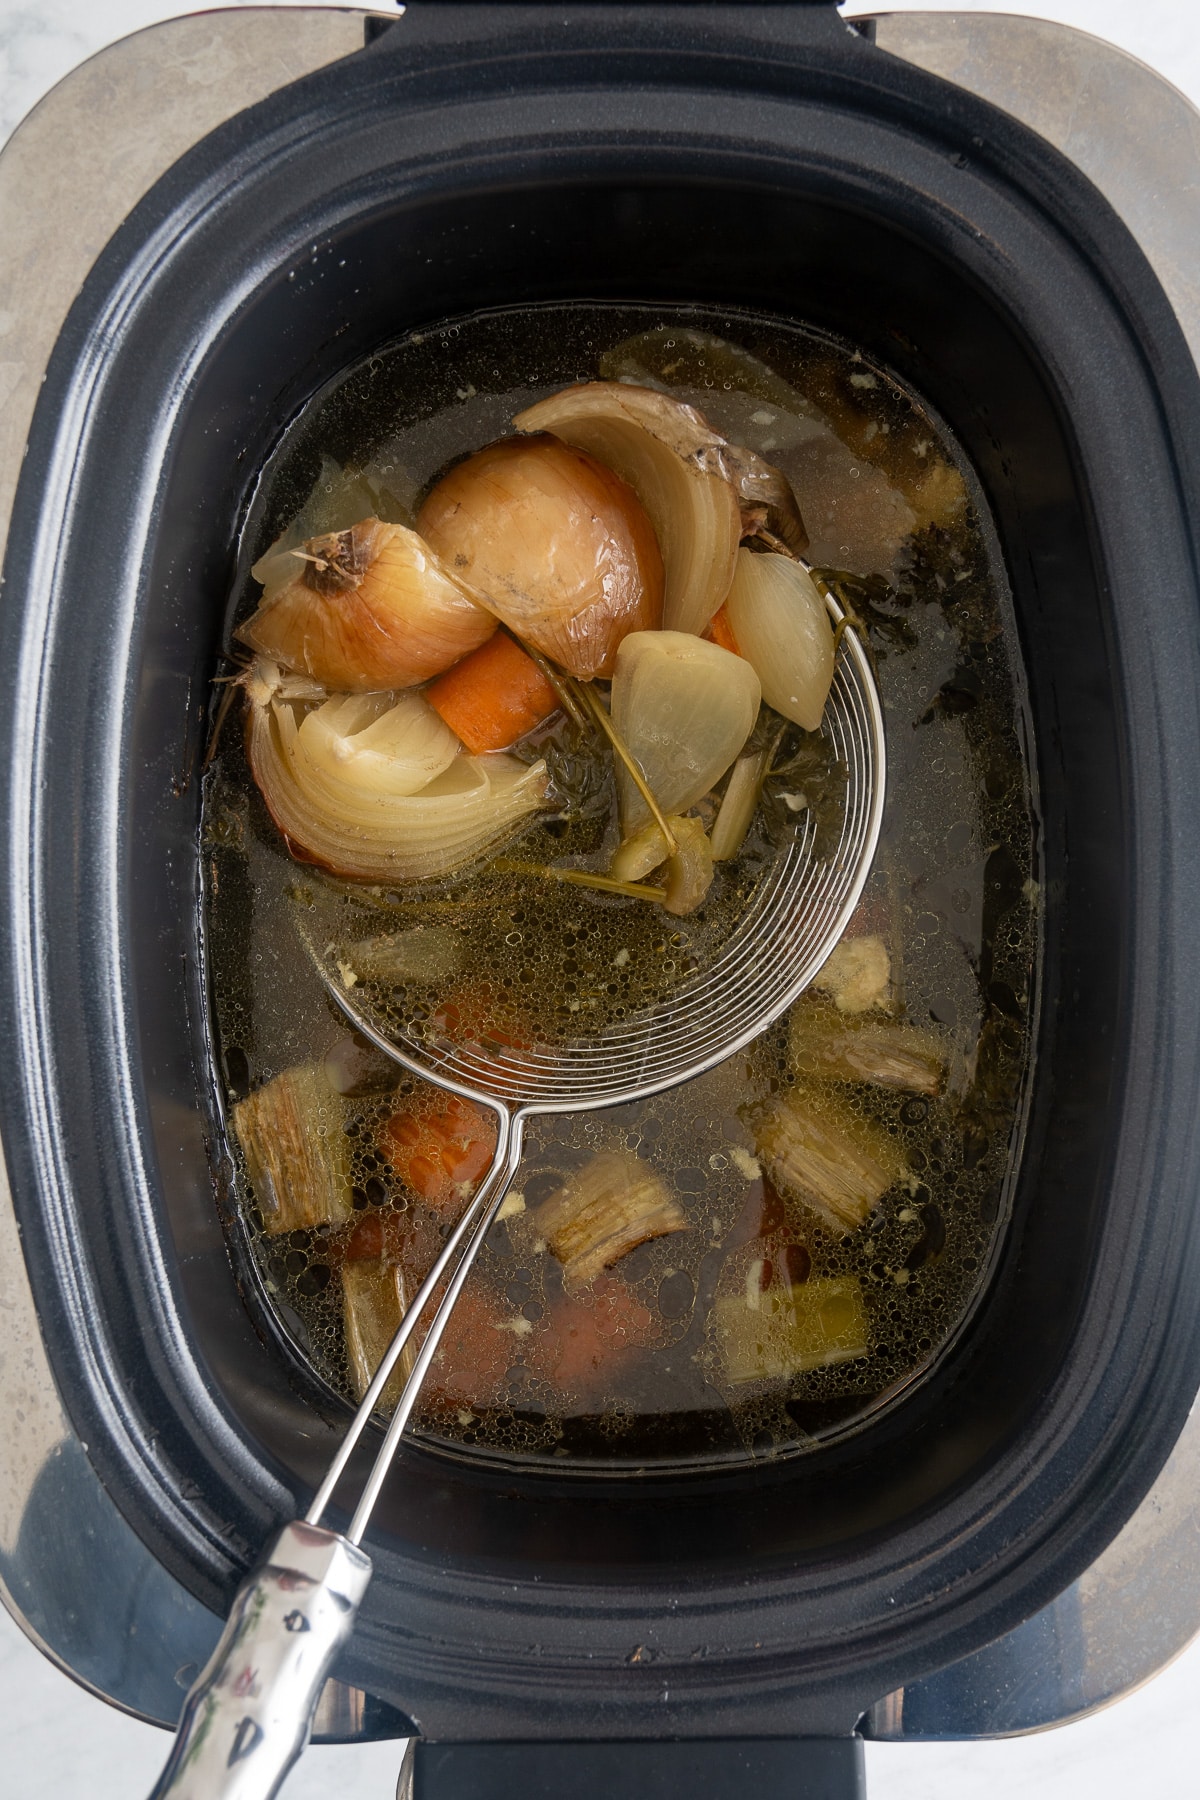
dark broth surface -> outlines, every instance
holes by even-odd
[[[304,510],[322,529],[322,494],[335,501],[340,469],[367,471],[362,510],[409,525],[432,480],[457,458],[508,432],[513,414],[569,382],[605,376],[660,384],[700,408],[723,434],[764,454],[790,477],[811,535],[811,563],[867,628],[888,725],[888,799],[879,853],[852,930],[881,936],[891,956],[893,1012],[940,1035],[950,1071],[944,1094],[933,1097],[843,1084],[838,1096],[900,1145],[906,1169],[858,1232],[839,1237],[787,1192],[764,1200],[755,1125],[791,1080],[787,1021],[701,1079],[642,1104],[533,1123],[516,1186],[526,1210],[493,1227],[468,1286],[492,1320],[478,1392],[434,1378],[413,1420],[419,1434],[463,1453],[625,1469],[801,1451],[857,1425],[931,1363],[969,1315],[996,1255],[1017,1155],[1032,1022],[1039,913],[1031,772],[1014,625],[997,549],[972,477],[948,432],[889,374],[848,347],[800,326],[708,310],[578,305],[476,315],[409,337],[359,366],[310,405],[265,473],[243,541],[248,563]],[[235,731],[227,731],[207,789],[204,820],[209,972],[226,1103],[329,1048],[346,1029],[319,985],[298,933],[354,973],[355,944],[391,932],[452,932],[474,977],[548,1041],[638,1009],[702,960],[729,929],[771,844],[770,807],[697,916],[674,920],[659,909],[503,870],[416,888],[376,889],[339,881],[291,861],[251,782]],[[529,1224],[531,1211],[596,1152],[632,1150],[660,1174],[685,1210],[689,1229],[640,1245],[574,1307],[614,1349],[606,1377],[572,1383],[569,1358],[552,1375],[544,1350],[563,1315],[562,1269]],[[856,1279],[866,1326],[865,1354],[787,1374],[731,1372],[718,1307],[762,1279],[764,1209],[806,1260],[802,1280]],[[350,1397],[340,1272],[347,1230],[267,1234],[231,1131],[234,1201],[227,1220],[233,1249],[282,1335],[329,1387]],[[568,859],[599,868],[615,841],[605,792],[554,735],[540,743],[569,816],[537,820],[503,856],[529,866]],[[417,1087],[407,1076],[398,1091],[347,1103],[356,1209],[396,1234],[430,1232],[431,1221],[376,1146],[380,1125]],[[380,1019],[431,1015],[462,982],[438,974],[398,989],[364,978],[359,994]],[[793,784],[816,814],[837,807],[838,777],[811,745]],[[258,593],[244,582],[239,617]]]

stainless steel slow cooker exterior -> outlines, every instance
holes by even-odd
[[[833,1728],[837,1728],[833,1722],[833,1712],[821,1713],[819,1705],[804,1711],[804,1706],[788,1704],[788,1709],[781,1717],[788,1719],[788,1726],[783,1726],[788,1730],[821,1730],[826,1733]],[[1137,1498],[1137,1492],[1133,1492],[1140,1484],[1133,1480],[1124,1490],[1122,1498],[1112,1504],[1105,1513],[1105,1523],[1099,1527],[1096,1534],[1088,1539],[1088,1553],[1092,1553],[1096,1548],[1097,1538],[1112,1534],[1112,1527],[1114,1523],[1119,1523],[1119,1515],[1124,1507],[1124,1512],[1128,1512],[1129,1498],[1131,1493],[1133,1499]],[[919,1707],[921,1703],[918,1696],[925,1690],[931,1693],[937,1678],[932,1674],[928,1674],[924,1682],[918,1677],[915,1682],[907,1678],[903,1684],[909,1693],[909,1698],[905,1704],[905,1718],[912,1719],[919,1716]],[[898,1728],[903,1728],[898,1717],[898,1706],[894,1700],[889,1703],[880,1703],[874,1711],[874,1721],[876,1721],[876,1730],[881,1733],[897,1732]],[[1160,1433],[1160,1437],[1165,1444],[1169,1444],[1169,1438],[1174,1435],[1178,1425],[1178,1421],[1186,1409],[1187,1392],[1177,1387],[1171,1396],[1171,1406],[1168,1410],[1175,1424],[1166,1424]],[[855,1722],[855,1718],[858,1712],[862,1712],[862,1706],[857,1704],[863,1696],[868,1703],[881,1701],[877,1690],[866,1687],[860,1696],[855,1696],[855,1703],[851,1706],[844,1707],[844,1721],[842,1721],[842,1728],[851,1728]],[[177,1571],[182,1571],[187,1579],[187,1571],[185,1571],[185,1562],[187,1562],[187,1550],[181,1550],[177,1543],[169,1548],[160,1543],[159,1550],[166,1550],[167,1560],[173,1562]],[[927,37],[923,42],[923,49],[925,49],[925,59],[931,63],[937,63],[937,25],[931,25],[927,23]],[[186,1602],[180,1608],[180,1616],[193,1614],[193,1624],[189,1625],[189,1629],[196,1631],[196,1642],[199,1642],[205,1628],[205,1618]],[[979,1693],[979,1683],[975,1683],[975,1688],[973,1688],[971,1679],[960,1679],[959,1684],[959,1701],[970,1715],[971,1695]],[[950,31],[950,36],[943,41],[943,60],[951,56],[963,56],[963,37],[955,40],[954,31]],[[235,1540],[228,1548],[228,1562],[230,1562],[230,1568],[235,1568],[241,1559],[245,1559],[246,1548],[237,1544]],[[926,1652],[922,1652],[909,1659],[909,1668],[921,1672],[937,1666],[929,1664]],[[363,1687],[373,1687],[377,1690],[382,1686],[387,1688],[387,1683],[372,1683],[369,1670],[356,1669],[352,1671],[362,1679]],[[1158,262],[1160,279],[1164,279],[1164,283],[1170,283],[1174,273],[1165,256]],[[886,46],[889,39],[889,29],[897,29],[901,41],[906,27],[900,22],[892,22],[892,28],[887,22],[883,22],[882,39]],[[264,1494],[264,1500],[269,1511],[271,1506],[288,1505],[288,1500],[281,1489],[279,1493],[279,1498],[272,1499],[269,1488]],[[197,1582],[193,1582],[194,1586],[199,1586],[207,1598],[214,1598],[214,1588],[212,1588],[212,1578],[213,1577],[203,1577]],[[362,26],[362,16],[354,16],[348,13],[342,20],[338,20],[338,29],[354,22],[354,31],[359,31]],[[390,1686],[390,1696],[393,1701],[405,1701],[408,1696],[401,1691],[401,1687],[396,1687],[393,1682]],[[1177,639],[1175,647],[1180,655],[1186,655],[1196,649],[1193,644],[1182,643]],[[471,1588],[471,1582],[476,1579],[470,1571],[462,1571],[462,1578],[466,1584],[464,1591]],[[1181,572],[1187,559],[1185,557],[1171,572],[1177,581],[1182,579]],[[81,1473],[81,1481],[79,1481],[79,1489],[86,1489],[90,1475],[85,1467]],[[486,1729],[485,1735],[504,1735],[504,1733],[495,1731],[495,1718]],[[1031,1607],[1031,1600],[1024,1598],[1017,1609],[1026,1613]],[[936,1717],[937,1711],[936,1703],[928,1703],[927,1717]],[[146,1520],[143,1516],[139,1523],[143,1535],[149,1535],[153,1540],[153,1532],[146,1531]],[[873,1664],[873,1676],[878,1680],[878,1671],[883,1669],[883,1660]],[[446,1724],[438,1725],[434,1718],[435,1729],[443,1735],[450,1735],[446,1730]],[[333,41],[333,27],[329,27],[329,23],[326,18],[322,24],[322,30],[327,29],[332,32],[329,41]],[[464,1735],[476,1735],[479,1726],[469,1726]],[[164,1280],[169,1284],[173,1278],[164,1264]],[[986,1658],[988,1651],[975,1651],[975,1658]],[[33,564],[28,562],[25,566],[25,580],[29,580],[29,571]],[[707,9],[700,9],[705,15],[705,24],[711,20],[711,15]],[[44,544],[41,547],[41,554],[45,554],[50,549],[50,545]],[[1181,1266],[1177,1272],[1180,1283],[1185,1276]],[[392,1714],[392,1728],[396,1728],[400,1722]],[[1144,1487],[1144,1480],[1148,1480],[1153,1472],[1153,1466],[1141,1483],[1141,1487]],[[954,1642],[958,1650],[963,1646],[963,1640],[959,1639]],[[918,36],[916,36],[916,45],[921,48],[921,40],[918,26]],[[670,1664],[673,1659],[671,1652],[667,1651],[666,1661]],[[655,1699],[658,1699],[658,1692],[663,1683],[657,1683],[657,1690],[655,1690]],[[759,13],[759,9],[745,9],[745,13]],[[1000,94],[998,99],[1011,99],[1011,95]],[[1087,1703],[1087,1695],[1081,1690],[1080,1698]],[[1173,630],[1180,630],[1180,624],[1177,620],[1173,626]],[[31,1338],[31,1356],[36,1352],[36,1345],[32,1345]],[[899,1656],[895,1663],[899,1668],[903,1659]],[[1185,607],[1180,614],[1180,619],[1187,616]],[[236,1450],[240,1457],[246,1452],[241,1449]],[[36,1368],[36,1356],[31,1364],[31,1368]],[[453,9],[443,9],[443,13],[452,13]],[[254,1486],[254,1471],[249,1477]],[[965,1669],[969,1666],[964,1662],[960,1669]],[[415,1715],[417,1711],[416,1706],[412,1706],[412,1711]],[[1021,1628],[1027,1633],[1030,1625]],[[763,13],[770,13],[771,9],[763,9]],[[1169,241],[1169,229],[1166,233],[1166,241]],[[995,65],[991,65],[991,69],[995,75]],[[1119,202],[1119,194],[1115,194],[1114,198]],[[285,1479],[281,1486],[285,1488],[287,1484]],[[588,1735],[588,1732],[579,1732],[579,1735]],[[907,29],[911,32],[914,27],[909,25]],[[1171,871],[1171,875],[1177,875],[1178,871]],[[175,1325],[175,1321],[166,1321],[171,1325]],[[13,997],[14,987],[8,997]],[[416,1723],[426,1723],[418,1718]],[[20,1282],[18,1282],[18,1294],[20,1294]],[[30,703],[25,696],[25,705]],[[166,243],[159,247],[166,249]],[[625,1678],[617,1676],[620,1682]],[[1166,954],[1163,949],[1158,954]],[[56,1429],[56,1426],[50,1426],[49,1429]],[[1112,195],[1112,186],[1108,190]],[[1186,1379],[1184,1379],[1184,1388],[1186,1388]],[[43,1402],[43,1411],[45,1411],[45,1402]],[[134,1512],[138,1508],[129,1508]],[[1009,110],[1013,110],[1013,106],[1009,106]],[[479,1582],[475,1582],[475,1586],[479,1586]],[[187,1508],[183,1507],[184,1512],[187,1512]],[[591,15],[596,17],[596,11]],[[50,1412],[50,1418],[55,1417]],[[635,1679],[641,1679],[639,1674]],[[434,1715],[437,1710],[434,1705]],[[647,1687],[654,1684],[649,1682]],[[229,1429],[226,1425],[222,1429]],[[980,1701],[975,1701],[978,1706]],[[1038,121],[1041,125],[1044,121]],[[1124,1553],[1128,1554],[1128,1549]]]

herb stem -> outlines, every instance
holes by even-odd
[[[678,854],[678,842],[641,769],[620,736],[598,696],[586,684],[576,684],[581,696],[608,739],[614,751],[626,768],[646,803],[667,845],[667,857],[672,858]]]
[[[521,646],[534,662],[556,693],[564,710],[575,725],[582,730],[586,730],[589,722],[588,717],[571,691],[570,678],[565,676],[538,650],[522,639]]]
[[[666,889],[655,886],[624,881],[583,870],[558,868],[551,865],[540,865],[499,858],[492,866],[500,872],[526,874],[656,903],[662,903],[666,896]]]

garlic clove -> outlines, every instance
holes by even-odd
[[[612,878],[625,882],[639,882],[667,860],[669,849],[660,827],[654,819],[648,817],[640,827],[622,840],[614,854],[608,872]],[[678,818],[667,818],[673,829],[678,822]]]
[[[410,687],[448,668],[493,635],[496,619],[467,595],[416,531],[367,517],[348,529],[311,538],[300,548],[276,552],[254,566],[265,586],[264,598],[255,614],[236,629],[235,636],[259,653],[341,692],[363,692]]]
[[[610,676],[620,641],[631,631],[655,628],[661,617],[663,574],[658,542],[634,491],[609,468],[550,436],[501,440],[457,465],[436,485],[421,509],[417,526],[453,574],[519,638],[581,680]]]
[[[634,489],[651,520],[661,549],[665,572],[663,624],[667,630],[701,633],[723,601],[730,583],[742,525],[737,498],[715,452],[724,443],[696,410],[657,391],[613,382],[593,382],[567,389],[518,414],[513,421],[521,432],[549,431],[610,467]]]
[[[689,633],[662,631],[631,634],[620,647],[612,689],[612,720],[627,747],[635,757],[662,811],[681,815],[702,798],[733,763],[754,726],[760,702],[760,683],[748,661]],[[621,822],[626,838],[639,830],[649,815],[649,808],[626,771],[617,769]]]
[[[677,840],[677,851],[667,864],[666,893],[663,905],[666,912],[681,917],[692,913],[704,902],[714,877],[714,860],[711,844],[700,821],[692,816],[671,821]]]
[[[668,816],[667,820],[676,840],[676,854],[668,856],[668,847],[658,823],[651,819],[620,844],[612,859],[609,875],[618,881],[637,882],[665,863],[665,892],[662,904],[667,912],[681,917],[695,910],[704,901],[714,877],[714,856],[712,846],[700,820],[693,816]]]

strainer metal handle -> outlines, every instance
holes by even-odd
[[[168,1763],[149,1800],[271,1800],[307,1744],[321,1691],[337,1654],[350,1635],[373,1568],[367,1555],[340,1534],[295,1521],[284,1527],[257,1570],[242,1584],[214,1653],[187,1696]]]
[[[428,1371],[476,1255],[510,1187],[521,1160],[526,1112],[501,1101],[489,1101],[499,1128],[492,1165],[401,1322],[305,1519],[285,1526],[254,1573],[240,1586],[221,1639],[186,1699],[170,1758],[149,1800],[272,1800],[308,1743],[322,1688],[340,1649],[349,1638],[373,1570],[359,1544]],[[412,1333],[456,1260],[346,1534],[338,1534],[319,1523],[351,1456]],[[374,1036],[373,1028],[356,1020],[358,1028]],[[457,1083],[443,1079],[441,1084],[458,1092]]]

